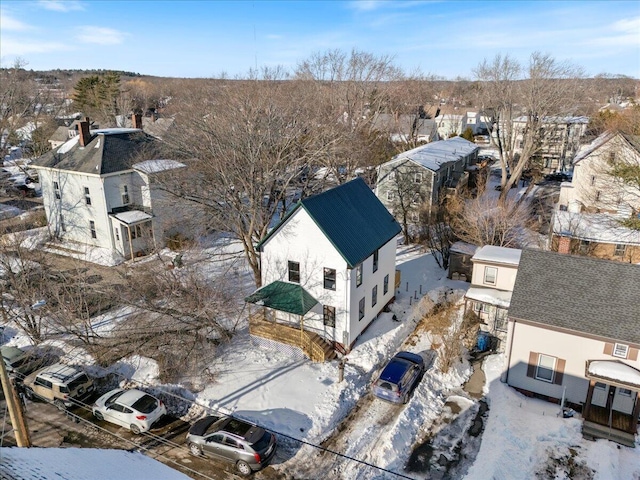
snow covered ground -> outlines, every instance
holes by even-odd
[[[398,252],[398,267],[402,272],[402,283],[391,312],[382,314],[359,340],[347,359],[343,381],[338,383],[338,362],[320,364],[296,360],[284,354],[252,345],[246,329],[241,329],[232,341],[220,349],[217,359],[210,367],[210,380],[202,391],[189,392],[181,385],[162,385],[158,379],[158,368],[152,360],[136,356],[125,359],[113,368],[122,378],[142,386],[168,390],[197,405],[189,414],[231,412],[279,433],[280,448],[273,467],[284,478],[300,478],[296,473],[349,479],[398,478],[390,470],[411,478],[519,479],[546,478],[640,479],[640,448],[631,449],[603,440],[592,442],[581,439],[579,416],[567,419],[560,416],[556,405],[524,397],[500,382],[502,356],[488,356],[484,366],[487,379],[485,393],[489,409],[482,415],[481,405],[463,391],[462,386],[471,374],[471,366],[464,361],[445,375],[431,367],[406,406],[390,406],[368,396],[371,377],[393,353],[401,348],[429,355],[431,345],[428,334],[413,336],[403,345],[416,326],[422,306],[418,299],[427,294],[433,298],[468,288],[468,283],[448,280],[431,255],[414,246],[400,246]],[[184,255],[185,262],[198,262],[207,271],[237,276],[238,290],[251,290],[251,277],[234,242],[225,242],[206,258]],[[405,469],[417,444],[445,456],[457,448],[458,458],[448,471],[456,474],[450,477],[436,469]],[[333,446],[337,452],[382,469],[330,454],[332,471],[307,470],[309,466],[323,465],[318,449],[306,444]],[[92,364],[93,359],[57,340],[55,346],[68,352],[67,358]],[[106,332],[110,324],[126,319],[126,310],[96,320]],[[25,345],[27,340],[13,329],[9,344]],[[356,419],[346,425],[342,422],[347,417]],[[479,421],[486,428],[472,428]],[[330,443],[338,435],[342,442]]]

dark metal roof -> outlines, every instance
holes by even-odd
[[[306,291],[303,287],[298,284],[276,281],[257,290],[252,294],[244,299],[246,302],[251,303],[281,311],[299,315],[305,315],[318,301]]]
[[[572,255],[525,249],[522,253],[509,310],[510,317],[626,342],[640,344],[640,266],[626,263]]]
[[[301,200],[258,245],[258,249],[276,232],[297,209],[302,206],[345,260],[351,269],[372,255],[374,251],[381,247],[401,232],[401,227],[372,191],[360,177],[349,182],[314,196]]]
[[[159,154],[159,141],[153,137],[140,130],[126,129],[114,130],[92,131],[89,143],[84,148],[77,143],[67,151],[62,149],[64,153],[59,153],[60,149],[49,152],[35,161],[33,165],[44,167],[100,175],[114,173],[130,169],[132,164],[140,161],[158,158]]]

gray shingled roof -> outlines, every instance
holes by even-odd
[[[36,166],[94,174],[108,174],[130,169],[133,162],[158,158],[159,150],[159,141],[153,137],[139,130],[129,129],[105,129],[91,132],[92,138],[86,146],[82,147],[77,143],[69,149],[65,148],[66,144],[61,147],[42,156],[33,163]],[[69,142],[77,141],[76,138]]]
[[[525,320],[622,341],[640,344],[640,266],[631,264],[587,257],[525,249],[522,253],[508,315],[516,319]]]

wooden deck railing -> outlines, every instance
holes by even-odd
[[[262,312],[257,312],[249,317],[249,328],[250,334],[258,336],[297,347],[301,349],[307,357],[316,362],[322,362],[331,360],[336,357],[335,351],[330,344],[317,334],[297,327],[266,320]]]

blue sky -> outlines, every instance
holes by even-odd
[[[350,50],[354,48],[376,54],[393,56],[396,64],[409,73],[417,71],[453,79],[459,76],[473,78],[472,69],[484,58],[507,53],[524,62],[533,51],[540,51],[584,67],[588,76],[603,73],[622,74],[640,78],[640,1],[394,1],[256,1],[84,0],[2,0],[0,8],[0,62],[3,67],[11,66],[18,56],[32,69],[81,68],[118,69],[152,75],[176,77],[213,77],[223,72],[232,77],[245,74],[250,68],[281,65],[290,69],[313,53],[334,49]]]

